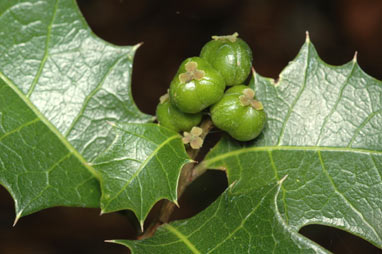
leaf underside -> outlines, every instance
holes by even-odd
[[[174,248],[181,248],[183,253],[326,253],[318,245],[298,234],[298,230],[306,224],[322,224],[339,228],[364,238],[377,247],[382,248],[382,127],[382,83],[363,73],[355,59],[344,66],[329,66],[320,59],[308,36],[306,42],[295,59],[283,70],[277,84],[272,80],[254,73],[250,85],[256,92],[256,97],[263,103],[267,116],[267,124],[261,136],[251,142],[241,143],[225,136],[207,155],[202,163],[203,168],[226,170],[230,187],[215,203],[193,218],[163,226],[152,239],[135,242],[120,240],[114,242],[129,246],[134,253],[145,253],[156,245],[158,249],[170,249],[177,253]],[[278,196],[273,192],[263,193],[271,184],[276,185],[284,176],[288,176],[280,187]],[[267,199],[275,198],[274,206],[263,203]]]

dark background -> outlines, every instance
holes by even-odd
[[[261,75],[276,78],[282,69],[294,58],[305,39],[305,31],[309,31],[311,39],[323,60],[330,64],[339,65],[349,61],[353,58],[354,52],[358,50],[358,61],[364,71],[380,80],[382,76],[382,0],[349,0],[295,1],[254,0],[250,1],[228,0],[161,1],[155,0],[78,0],[80,8],[93,31],[102,38],[117,45],[130,45],[145,42],[135,56],[132,88],[136,103],[143,112],[154,114],[158,98],[165,93],[173,76],[182,60],[188,57],[198,55],[202,46],[214,35],[231,34],[236,31],[252,47],[255,69]],[[132,214],[123,215],[116,213],[99,216],[99,209],[53,208],[22,218],[13,229],[12,224],[14,219],[13,202],[4,188],[0,187],[0,253],[128,253],[127,249],[121,246],[103,243],[104,239],[129,238],[137,237],[134,223],[127,219]],[[224,172],[210,172],[193,184],[180,201],[182,208],[174,214],[175,219],[190,216],[204,208],[222,192],[227,185]],[[342,231],[320,226],[310,226],[302,229],[302,232],[335,253],[382,253],[364,241]]]

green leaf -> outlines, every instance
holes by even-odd
[[[237,182],[233,191],[240,193],[277,181],[284,175],[289,175],[283,186],[279,200],[281,212],[290,227],[297,231],[305,225],[314,223],[337,227],[362,237],[382,249],[382,178],[382,83],[365,74],[360,68],[355,59],[344,66],[329,66],[320,59],[308,37],[306,42],[296,58],[283,71],[277,84],[271,80],[255,74],[250,85],[256,90],[256,96],[263,102],[267,117],[267,125],[263,133],[257,140],[242,145],[228,138],[223,139],[205,158],[204,167],[226,169],[229,183]]]
[[[101,203],[102,212],[111,212],[126,209],[134,211],[142,227],[145,218],[152,207],[156,202],[162,199],[167,199],[177,203],[177,185],[181,169],[186,163],[191,162],[185,150],[182,140],[182,136],[175,132],[155,124],[137,124],[121,123],[114,126],[115,134],[115,139],[108,149],[94,161],[93,165],[100,173],[102,194]]]
[[[20,217],[48,207],[61,205],[68,206],[93,207],[99,206],[100,191],[98,182],[77,152],[67,142],[61,142],[60,138],[50,128],[51,126],[45,124],[25,103],[4,81],[0,79],[0,183],[8,190],[15,201],[16,218],[15,224]]]
[[[256,253],[324,253],[321,248],[297,233],[300,228],[309,224],[322,224],[339,228],[364,238],[376,246],[382,249],[382,145],[382,83],[366,75],[357,64],[356,59],[342,66],[329,66],[320,59],[314,47],[308,39],[297,56],[283,71],[277,83],[254,73],[250,86],[255,89],[257,98],[262,101],[267,115],[267,124],[261,136],[251,142],[238,142],[225,136],[209,153],[199,167],[226,170],[230,187],[227,192],[205,211],[191,219],[173,223],[162,228],[153,238],[137,242],[117,241],[132,248],[137,253],[144,253],[154,246],[164,253],[179,253],[173,247],[185,249],[184,253],[229,253]],[[258,205],[270,197],[266,189],[280,181],[284,176],[288,176],[280,188],[280,194],[272,197],[276,198],[274,206]],[[224,237],[217,239],[222,231],[231,237],[225,244]],[[258,217],[250,224],[252,213]],[[238,224],[243,225],[239,231]],[[220,213],[219,207],[225,211]],[[290,241],[284,239],[300,239]]]
[[[58,205],[94,207],[99,205],[99,185],[95,178],[99,176],[88,163],[92,161],[109,146],[115,138],[111,127],[106,121],[147,122],[153,118],[140,112],[133,101],[130,87],[133,57],[138,46],[118,47],[105,42],[93,34],[80,13],[75,1],[69,0],[28,0],[30,1],[0,1],[0,8],[0,99],[0,182],[11,194],[14,199],[18,217],[49,207]]]
[[[139,241],[116,240],[111,242],[119,243],[131,248],[133,254],[146,253],[189,253],[198,254],[223,253],[329,253],[309,240],[293,231],[287,224],[284,219],[278,211],[277,197],[280,190],[280,184],[270,184],[253,191],[243,194],[232,193],[230,187],[209,207],[204,211],[193,218],[186,220],[164,225],[158,230],[153,238]]]

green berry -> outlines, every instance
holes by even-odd
[[[161,101],[158,105],[156,109],[156,114],[159,124],[163,126],[173,130],[177,132],[182,131],[188,131],[194,126],[198,125],[201,121],[202,117],[202,113],[192,114],[184,113],[171,104],[168,98],[168,94],[161,97]]]
[[[196,113],[219,101],[224,94],[225,84],[224,80],[221,74],[216,70],[205,60],[199,57],[191,57],[183,61],[178,71],[170,84],[170,95],[171,101],[177,108],[186,113]]]
[[[255,92],[245,85],[239,85],[228,89],[221,100],[210,108],[211,117],[215,126],[229,133],[234,139],[241,141],[248,141],[257,137],[261,132],[265,124],[266,119],[266,115],[263,109],[262,103],[254,98]]]
[[[248,44],[241,39],[236,37],[239,35],[235,32],[233,35],[225,36],[212,36],[213,40],[212,40],[205,44],[201,51],[200,56],[210,62],[212,66],[220,72],[223,76],[225,80],[227,86],[238,85],[243,83],[247,78],[250,72],[252,64],[252,52]]]

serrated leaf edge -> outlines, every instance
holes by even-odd
[[[119,194],[123,192],[135,177],[142,171],[144,167],[158,152],[163,146],[167,144],[173,140],[179,138],[181,140],[182,136],[170,129],[160,126],[158,127],[163,128],[174,133],[175,134],[167,138],[164,142],[160,143],[156,149],[151,153],[149,157],[146,158],[144,162],[133,176],[129,182],[125,184],[123,188],[115,195],[113,199],[109,199],[109,203],[104,207],[102,201],[104,198],[104,192],[102,192],[101,197],[101,210],[100,215],[113,212],[119,211],[124,209],[112,210],[108,210],[106,209],[110,202],[116,198]],[[169,200],[179,207],[178,200],[178,196],[177,191],[179,182],[179,178],[181,174],[181,171],[186,164],[196,162],[187,155],[188,159],[185,159],[181,165],[180,164],[180,169],[176,183],[175,189],[176,191],[174,199]],[[126,129],[122,128],[117,124],[113,122],[108,122],[113,128],[125,132],[129,133],[132,135],[146,139],[146,138],[135,133],[129,132]],[[144,221],[147,217],[147,213],[143,218],[138,218],[142,232],[144,229]],[[165,197],[158,197],[153,203],[150,209],[159,201],[163,199],[168,199]],[[118,139],[118,135],[116,135],[115,139],[110,145],[103,153],[106,153],[107,150],[111,148],[113,143]],[[102,176],[99,180],[100,181],[101,189],[104,184]],[[99,163],[95,163],[91,165],[99,165],[108,162],[103,162]],[[143,124],[141,123],[127,123],[130,125]],[[145,123],[144,124],[149,125],[158,125],[151,123]],[[128,209],[132,211],[136,214],[136,211],[133,209]]]
[[[171,141],[177,138],[181,138],[180,137],[179,135],[174,135],[165,140],[165,142],[161,143],[144,161],[140,166],[138,169],[132,176],[125,184],[118,193],[115,194],[114,197],[109,199],[107,204],[101,207],[102,214],[103,213],[105,213],[110,202],[117,198],[123,191],[125,191],[129,184],[137,177],[147,164],[158,152],[162,147]],[[108,211],[106,212],[111,212],[109,211]]]

